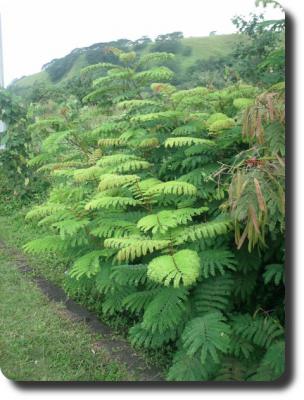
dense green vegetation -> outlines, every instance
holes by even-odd
[[[28,224],[36,224],[41,234],[25,244],[24,250],[33,256],[47,253],[68,259],[69,271],[63,278],[67,294],[89,305],[105,318],[123,321],[132,346],[167,355],[167,380],[267,381],[276,379],[284,373],[284,210],[285,176],[284,167],[285,145],[283,21],[267,21],[255,16],[249,21],[235,19],[242,34],[229,55],[217,56],[186,66],[181,57],[195,51],[178,32],[160,36],[152,44],[147,37],[135,44],[123,41],[106,50],[107,59],[94,59],[75,78],[76,85],[65,91],[60,87],[42,88],[39,97],[34,89],[21,101],[22,107],[7,93],[1,93],[2,120],[7,121],[6,148],[0,155],[3,167],[2,210],[9,212],[11,199],[35,204],[25,217]],[[75,58],[67,58],[59,74],[55,60],[44,69],[52,68],[51,79],[57,81],[71,70]],[[19,174],[19,179],[12,188],[10,173]]]

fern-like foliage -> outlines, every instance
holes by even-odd
[[[231,296],[234,284],[232,276],[226,273],[224,276],[211,277],[207,279],[203,279],[197,286],[194,291],[193,296],[193,301],[197,314],[202,316],[207,313],[216,311],[227,312],[231,306]]]
[[[195,196],[197,192],[197,190],[195,186],[191,184],[184,182],[171,181],[169,182],[161,183],[149,189],[146,193],[148,195],[167,194],[180,195]]]
[[[106,247],[111,248],[116,248],[120,249],[115,257],[119,261],[132,261],[136,258],[141,257],[158,250],[161,250],[168,247],[170,243],[170,240],[165,240],[147,239],[143,237],[126,237],[128,238],[114,239],[106,239],[104,243]]]
[[[140,347],[156,349],[162,347],[163,345],[176,338],[176,330],[169,330],[161,333],[157,331],[152,333],[150,329],[145,329],[142,324],[138,324],[134,326],[129,330],[129,337],[131,342],[134,347]]]
[[[225,321],[225,317],[219,312],[212,312],[214,313],[209,313],[202,317],[198,317],[188,322],[182,335],[183,346],[188,355],[192,356],[199,353],[201,363],[205,364],[208,354],[215,362],[219,362],[219,355],[228,353],[229,345],[229,337],[231,330],[229,326]]]
[[[251,340],[257,346],[269,348],[272,343],[277,340],[282,338],[284,332],[282,327],[278,320],[270,317],[264,317],[260,316],[252,317],[247,314],[236,317],[235,316],[233,328],[234,332],[243,338]]]
[[[156,332],[163,333],[169,330],[177,329],[184,319],[184,313],[186,309],[187,293],[185,289],[166,288],[159,292],[151,302],[146,309],[143,318],[142,326],[153,333]]]
[[[173,284],[174,287],[178,287],[181,285],[188,286],[194,283],[197,279],[200,273],[200,259],[197,253],[194,251],[185,249],[187,250],[181,250],[174,254],[161,256],[153,259],[148,266],[148,276],[151,280],[162,283],[166,286]]]
[[[204,239],[213,238],[219,235],[226,234],[231,228],[231,219],[225,220],[216,220],[200,224],[195,225],[185,228],[180,232],[175,240],[175,244],[181,244],[190,241],[196,241],[200,239]]]
[[[272,280],[276,286],[277,285],[278,286],[282,281],[284,284],[285,279],[284,274],[284,265],[280,264],[272,264],[266,266],[266,270],[263,274],[263,276],[265,284],[269,284]]]
[[[206,139],[191,137],[176,137],[172,138],[168,138],[164,143],[165,147],[176,147],[189,146],[193,144],[203,144],[209,146],[214,146],[214,142],[210,140]]]
[[[273,343],[268,349],[265,354],[259,366],[255,375],[250,380],[257,381],[272,381],[282,377],[285,371],[285,342],[282,340]]]
[[[109,196],[104,196],[100,195],[102,196],[97,196],[89,202],[87,203],[85,207],[87,210],[102,209],[102,208],[109,209],[125,208],[129,206],[136,206],[138,203],[138,201],[132,198],[128,197],[116,196],[117,197]]]
[[[48,193],[47,200],[27,213],[26,222],[38,225],[41,237],[24,245],[28,253],[50,252],[55,259],[60,252],[69,257],[70,270],[65,279],[69,293],[112,320],[122,317],[129,330],[129,338],[134,346],[157,350],[166,356],[170,350],[168,380],[210,380],[231,381],[275,379],[283,373],[284,309],[284,177],[284,124],[285,118],[283,84],[275,85],[261,95],[263,83],[256,87],[239,82],[215,90],[216,83],[195,87],[195,74],[191,75],[192,81],[175,86],[179,79],[168,66],[176,62],[173,55],[162,52],[152,53],[150,46],[137,55],[130,42],[128,50],[109,48],[107,54],[112,62],[87,67],[82,72],[77,89],[85,95],[81,102],[72,97],[61,103],[45,101],[30,106],[27,132],[32,139],[27,149],[32,160],[17,159],[32,171],[24,182],[26,187],[43,178]],[[12,130],[19,132],[19,126],[11,126]],[[92,87],[82,86],[92,81]]]
[[[189,355],[184,351],[178,351],[174,357],[173,364],[169,370],[167,377],[168,381],[201,381],[208,380],[209,376],[209,372],[206,365],[202,366],[200,359],[197,355]]]
[[[215,276],[217,271],[223,275],[225,273],[225,269],[236,270],[236,261],[233,253],[227,250],[217,249],[210,250],[206,250],[200,253],[201,262],[202,270],[202,274],[206,279],[210,276]]]
[[[63,241],[59,235],[53,235],[51,236],[45,236],[39,239],[36,239],[29,242],[24,245],[23,248],[27,253],[32,254],[38,254],[46,252],[50,252],[63,251],[67,248],[67,243]]]

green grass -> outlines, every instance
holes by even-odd
[[[206,60],[212,57],[221,57],[226,56],[231,53],[233,46],[236,42],[237,34],[228,34],[226,35],[219,35],[203,37],[194,37],[184,38],[182,41],[183,45],[191,47],[192,51],[190,55],[188,56],[177,55],[177,59],[181,64],[183,70],[193,64],[196,60],[201,59]]]
[[[132,380],[123,367],[114,362],[109,360],[108,356],[99,349],[94,344],[100,337],[89,332],[83,322],[74,322],[65,315],[63,306],[50,302],[35,285],[26,279],[9,260],[5,254],[0,251],[0,366],[3,374],[10,379],[20,381],[121,381]]]

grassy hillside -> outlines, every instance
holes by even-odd
[[[219,35],[204,37],[193,37],[185,38],[181,40],[183,46],[191,47],[190,55],[178,54],[176,55],[176,59],[182,70],[184,70],[193,64],[198,59],[206,60],[212,57],[219,57],[228,55],[231,51],[238,35],[234,34],[228,35]],[[12,86],[16,89],[25,89],[30,87],[35,83],[52,83],[49,75],[46,70],[44,70],[32,75],[26,76],[14,82]],[[79,49],[80,53],[73,63],[71,69],[55,84],[59,84],[77,75],[81,69],[88,64],[86,57],[86,49]],[[154,43],[150,43],[142,52],[149,52]]]

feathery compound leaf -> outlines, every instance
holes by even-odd
[[[96,274],[99,270],[100,269],[99,258],[107,256],[108,254],[106,250],[96,250],[91,252],[84,255],[76,260],[76,261],[73,265],[71,271],[69,272],[70,276],[75,278],[78,279],[84,275],[88,277],[90,277]]]
[[[23,246],[23,249],[28,253],[33,254],[37,254],[47,252],[51,252],[62,251],[66,249],[67,245],[67,243],[61,239],[62,238],[58,235],[49,235],[51,236],[46,236],[42,238],[31,241],[27,243]]]
[[[98,141],[98,144],[101,146],[106,147],[110,146],[108,147],[114,146],[112,147],[119,146],[124,146],[126,143],[126,141],[120,138],[103,138]]]
[[[184,381],[188,382],[193,381],[201,381],[208,380],[209,375],[206,363],[203,367],[198,356],[197,355],[189,356],[185,351],[181,350],[174,355],[173,364],[169,370],[167,377],[167,381]]]
[[[95,196],[97,197],[94,198],[89,202],[85,205],[85,209],[88,210],[99,209],[103,208],[107,209],[112,208],[114,209],[125,208],[129,206],[135,206],[139,204],[139,202],[133,198],[116,196],[116,197],[107,196],[99,197]]]
[[[178,234],[178,236],[175,240],[175,244],[180,244],[184,243],[188,241],[195,241],[199,239],[204,239],[213,238],[219,235],[226,234],[232,227],[232,222],[230,219],[222,220],[215,220],[205,223],[199,224],[184,228],[181,233]]]
[[[139,63],[139,65],[143,65],[155,63],[166,62],[166,61],[174,59],[174,54],[165,52],[154,52],[146,54],[145,54],[141,56]]]
[[[210,276],[215,276],[217,271],[223,275],[226,268],[235,271],[237,262],[236,261],[233,253],[227,250],[217,249],[210,250],[206,250],[200,253],[201,262],[202,270],[202,274],[206,279]]]
[[[104,156],[101,159],[97,161],[96,165],[100,167],[102,167],[115,166],[121,163],[123,163],[127,161],[137,159],[137,157],[133,155],[129,154],[118,154],[120,153],[116,154]]]
[[[215,362],[219,362],[219,354],[223,353],[226,354],[229,348],[229,336],[231,332],[230,326],[224,322],[225,320],[224,316],[219,312],[216,312],[210,313],[202,317],[195,318],[187,323],[182,336],[183,346],[188,355],[192,356],[200,352],[200,359],[202,364],[206,363],[207,356],[210,355]]]
[[[101,191],[112,189],[118,187],[125,187],[133,184],[139,181],[140,177],[136,175],[125,175],[109,174],[105,174],[100,176],[100,182],[98,188]]]
[[[238,382],[245,381],[246,379],[246,374],[249,368],[240,361],[234,358],[230,357],[229,358],[225,358],[221,363],[220,369],[217,373],[215,380],[217,381],[224,382],[228,381],[229,382]]]
[[[129,221],[124,220],[120,219],[108,218],[102,218],[102,220],[98,226],[90,231],[91,234],[98,237],[110,238],[111,237],[117,237],[117,238],[139,233],[138,229],[137,229],[136,225]]]
[[[116,172],[121,173],[133,171],[142,170],[151,168],[152,164],[146,161],[142,160],[129,160],[113,168],[113,171]]]
[[[91,166],[93,167],[83,169],[75,170],[74,173],[74,179],[78,182],[84,182],[86,181],[98,179],[100,175],[101,175],[103,170],[100,167],[96,166]]]
[[[285,341],[277,341],[270,346],[266,352],[257,371],[257,373],[253,376],[251,380],[256,381],[270,381],[275,380],[279,378],[284,374],[285,368]]]
[[[52,225],[53,227],[58,229],[60,233],[60,235],[63,240],[68,236],[73,236],[78,233],[81,229],[88,225],[90,221],[87,219],[80,220],[72,219],[65,219],[65,220],[57,222]]]
[[[138,265],[122,265],[113,267],[111,277],[113,280],[121,285],[131,285],[137,286],[140,284],[144,284],[147,280],[147,266],[140,264]]]
[[[36,206],[27,213],[25,219],[28,220],[36,218],[38,219],[46,216],[54,214],[60,211],[64,211],[65,207],[61,204],[52,203],[48,203],[40,206]]]
[[[139,82],[141,81],[144,82],[159,82],[171,80],[173,78],[174,74],[169,68],[165,67],[156,67],[149,70],[140,72],[135,75],[135,80]]]
[[[125,309],[129,310],[129,311],[137,314],[145,310],[146,308],[155,297],[160,291],[162,289],[156,288],[154,289],[149,290],[137,291],[127,296],[123,299],[123,305]]]
[[[284,274],[284,265],[282,264],[272,264],[266,266],[266,270],[263,274],[263,276],[265,284],[267,284],[271,282],[271,281],[275,282],[273,283],[278,286],[280,283],[285,281]]]
[[[167,182],[161,183],[150,188],[146,193],[148,195],[167,194],[182,195],[195,196],[197,192],[197,188],[193,185],[185,182],[173,181],[169,181]]]
[[[203,144],[209,146],[214,146],[215,144],[213,141],[206,139],[191,137],[172,137],[174,138],[170,138],[166,139],[165,144],[164,142],[165,147],[176,147],[189,146],[195,144]]]
[[[224,312],[228,310],[230,306],[231,302],[231,295],[234,283],[232,276],[229,274],[224,274],[226,275],[214,277],[202,280],[202,282],[198,284],[194,290],[193,297],[193,302],[195,306],[196,311],[199,315],[203,315],[209,312],[218,311]]]
[[[233,318],[233,331],[238,335],[245,339],[249,339],[253,343],[258,346],[268,348],[275,341],[282,338],[284,331],[281,325],[278,320],[270,317],[264,317],[260,316],[252,317],[248,314],[243,314],[245,315],[240,315]]]
[[[137,224],[138,228],[145,232],[152,230],[152,233],[160,232],[162,233],[166,232],[169,228],[175,227],[179,224],[178,223],[177,219],[173,212],[173,211],[166,210],[160,212],[156,214],[148,215],[139,220]]]
[[[112,248],[117,248],[121,249],[116,256],[117,261],[132,261],[136,258],[141,257],[158,250],[161,250],[168,247],[171,241],[167,240],[161,240],[147,239],[143,237],[137,237],[133,238],[129,238],[113,239],[115,238],[106,239],[104,243],[105,247]]]
[[[187,291],[183,288],[178,289],[172,288],[163,288],[155,297],[145,310],[142,325],[145,329],[161,333],[170,330],[178,328],[184,317],[187,297]]]
[[[112,315],[123,310],[123,306],[122,306],[124,298],[128,296],[130,293],[134,292],[134,289],[130,287],[119,287],[118,290],[114,290],[107,294],[106,300],[104,301],[102,305],[102,309],[103,313],[108,315]]]
[[[166,343],[176,338],[176,330],[169,330],[161,333],[157,332],[152,333],[150,329],[145,329],[141,324],[137,324],[129,330],[129,337],[131,342],[134,347],[155,348],[159,348]]]
[[[152,280],[163,284],[168,287],[171,283],[175,287],[179,287],[180,285],[189,286],[193,284],[198,279],[200,271],[200,260],[198,255],[194,250],[181,250],[172,255],[166,255],[155,258],[148,264],[148,277]]]

